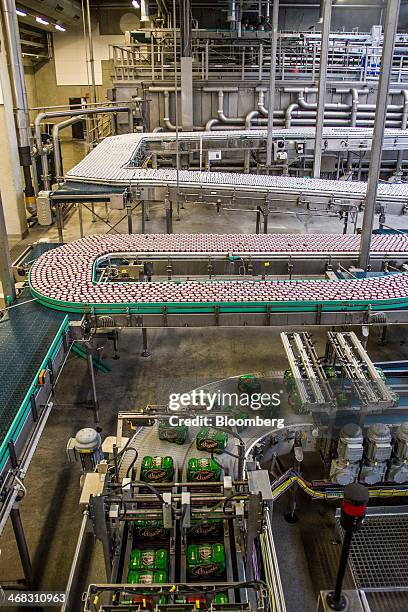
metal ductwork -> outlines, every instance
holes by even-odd
[[[229,0],[228,4],[227,21],[231,29],[235,29],[237,25],[237,0]]]
[[[48,17],[54,22],[59,22],[70,28],[78,27],[82,27],[82,8],[80,3],[76,0],[22,0],[16,4],[24,10],[25,9],[31,14],[37,14],[42,17]],[[35,23],[36,27],[41,27],[41,24]],[[27,23],[29,23],[25,18],[21,18]]]
[[[149,1],[147,0],[140,0],[140,21],[141,25],[146,25],[150,23],[150,12]]]

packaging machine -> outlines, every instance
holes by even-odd
[[[118,414],[116,434],[101,442],[96,435],[94,445],[82,445],[86,429],[68,442],[68,453],[72,459],[86,458],[81,463],[84,476],[80,503],[85,514],[70,577],[64,611],[73,606],[75,586],[80,579],[78,564],[85,532],[93,532],[103,548],[107,581],[85,585],[84,610],[90,612],[118,609],[129,610],[286,610],[286,587],[297,570],[295,556],[289,571],[283,559],[289,553],[286,540],[291,528],[289,518],[302,508],[304,499],[314,500],[307,513],[317,517],[321,506],[335,517],[335,507],[342,498],[345,482],[325,477],[325,458],[320,448],[330,448],[330,460],[333,464],[342,460],[349,471],[357,464],[358,469],[348,482],[355,480],[361,465],[360,479],[367,484],[370,498],[390,505],[388,519],[392,522],[392,507],[403,502],[408,494],[406,471],[395,478],[397,465],[403,466],[406,453],[406,424],[389,430],[388,443],[380,442],[378,426],[362,430],[358,439],[343,428],[337,447],[329,442],[315,416],[296,414],[284,398],[277,411],[286,420],[283,428],[271,429],[249,427],[225,429],[190,427],[181,433],[179,427],[169,426],[172,411],[168,405],[147,407]],[[269,392],[283,379],[269,380],[247,375],[207,384],[203,390],[208,397],[214,391],[237,392],[240,399],[244,393]],[[379,517],[386,516],[387,509],[378,505],[368,510],[368,532],[362,531],[352,555],[357,581],[349,584],[347,594],[351,599],[369,596],[370,588],[360,582],[358,554],[363,554]],[[238,407],[219,405],[210,410],[204,405],[185,407],[178,416],[206,414],[213,420],[217,415],[232,414]],[[335,575],[328,570],[317,589],[315,605],[320,591],[334,583]],[[382,591],[384,597],[391,597],[397,587],[406,588],[405,580],[394,579],[393,588],[387,584]],[[391,572],[390,560],[379,555],[374,572]],[[290,510],[285,528],[279,520],[287,499]],[[316,572],[322,558],[311,558],[310,571]],[[377,549],[385,545],[383,532],[377,532]],[[378,458],[381,454],[383,471],[378,470]],[[320,534],[321,541],[334,533]],[[382,610],[374,605],[364,610]],[[94,464],[89,459],[89,453],[95,457]],[[330,441],[337,439],[332,430]]]
[[[270,608],[270,590],[274,590],[277,600],[277,610],[285,610],[278,574],[268,574],[269,585],[260,578],[264,555],[269,555],[268,564],[273,557],[273,538],[267,522],[272,500],[267,472],[260,470],[244,472],[241,460],[235,460],[237,448],[242,459],[242,440],[237,434],[218,431],[217,437],[207,438],[214,450],[209,454],[207,444],[199,446],[200,428],[190,428],[183,440],[162,434],[177,433],[177,428],[167,426],[171,414],[165,406],[150,406],[132,413],[119,412],[116,436],[107,438],[102,445],[106,460],[98,463],[96,471],[86,474],[81,499],[87,522],[103,545],[108,584],[91,584],[86,593],[84,610],[110,610],[112,605],[124,610],[136,609],[179,610],[201,609],[222,610],[266,610]],[[142,456],[154,444],[156,457]],[[76,439],[69,442],[70,452],[79,445]],[[125,435],[129,427],[137,432],[129,437]],[[70,576],[77,579],[74,565]],[[66,606],[70,607],[70,595],[68,591]],[[254,543],[262,540],[262,550]]]
[[[341,405],[337,385],[335,364],[342,378],[346,379],[358,405],[364,410],[360,418],[364,419],[364,413],[377,413],[382,414],[385,410],[390,414],[390,409],[398,405],[397,397],[381,375],[381,370],[375,367],[354,331],[350,332],[328,332],[328,342],[324,359],[319,358],[312,339],[308,332],[281,333],[281,339],[290,364],[291,375],[289,380],[296,399],[296,405],[298,412],[323,412],[327,410],[338,410]]]

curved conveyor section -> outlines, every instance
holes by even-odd
[[[71,312],[95,313],[156,314],[166,307],[168,313],[200,313],[213,312],[216,306],[220,312],[264,312],[270,306],[277,312],[313,311],[319,308],[331,311],[366,310],[369,305],[373,310],[408,309],[408,273],[394,273],[378,277],[346,280],[260,280],[247,277],[242,280],[178,280],[151,282],[97,283],[95,279],[96,260],[110,253],[138,255],[147,258],[155,253],[190,258],[196,255],[234,257],[248,257],[262,254],[269,257],[295,254],[328,256],[337,252],[352,257],[358,255],[359,235],[320,234],[299,235],[279,234],[260,235],[248,234],[225,235],[205,234],[178,234],[125,235],[92,235],[45,253],[32,266],[29,279],[32,294],[45,306]],[[381,235],[373,237],[371,256],[400,256],[408,251],[408,238],[404,235]]]
[[[140,189],[152,187],[177,188],[200,188],[208,191],[215,189],[221,194],[233,191],[235,194],[261,191],[274,196],[293,196],[297,198],[304,196],[320,196],[338,199],[344,198],[362,200],[365,196],[367,184],[363,182],[351,181],[342,181],[234,173],[189,171],[185,170],[178,171],[171,169],[145,169],[138,167],[147,141],[167,142],[174,145],[175,134],[126,134],[107,138],[96,147],[78,164],[66,174],[66,182],[81,182],[93,184],[133,186]],[[211,132],[200,135],[192,132],[180,133],[179,137],[181,146],[186,141],[208,140],[212,142],[229,138],[235,141],[266,137],[266,130],[246,130],[228,132]],[[394,202],[408,203],[408,184],[398,183],[383,183],[378,186],[377,201],[385,203]],[[344,137],[344,142],[354,134],[359,133],[359,138],[372,139],[372,131],[361,128],[325,128],[324,139]],[[386,135],[395,140],[408,138],[408,130],[386,130]],[[295,130],[281,130],[287,139],[294,139],[298,134],[311,132],[311,128],[304,128],[303,133],[299,128]]]

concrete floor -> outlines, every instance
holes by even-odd
[[[287,364],[279,336],[280,329],[167,329],[149,331],[149,347],[152,354],[148,359],[141,357],[141,331],[124,330],[120,334],[120,360],[113,360],[112,345],[106,344],[103,357],[112,368],[111,374],[97,374],[97,386],[101,407],[102,437],[114,433],[116,412],[154,403],[163,403],[167,401],[169,391],[184,391],[213,380],[248,372],[270,375],[274,371],[286,369]],[[39,589],[63,590],[66,584],[82,516],[78,501],[80,493],[79,466],[68,464],[65,449],[68,438],[81,428],[92,424],[92,413],[78,404],[88,397],[89,387],[86,363],[72,356],[66,365],[59,382],[54,407],[25,481],[28,492],[21,504],[21,513]],[[181,212],[181,221],[174,221],[174,232],[253,232],[256,226],[253,214],[217,213],[209,206],[195,209],[191,206]],[[271,215],[269,232],[341,232],[342,224],[337,220],[324,217],[292,215]],[[15,582],[23,576],[10,525],[9,523],[1,540],[0,573],[2,583]],[[373,359],[407,359],[406,341],[408,337],[404,329],[390,330],[387,346],[379,347],[377,334],[373,332],[368,343]],[[82,580],[105,581],[101,550],[98,544],[91,548],[83,566]],[[151,220],[148,224],[149,232],[165,232],[164,213],[160,205],[151,208]],[[29,243],[42,238],[54,241],[57,236],[55,227],[48,229],[37,227],[30,232]],[[91,212],[86,212],[84,219],[86,233],[106,233],[106,226],[100,221],[92,222]],[[65,235],[67,241],[79,237],[77,215],[72,214],[66,221]],[[306,576],[304,583],[305,593],[303,610],[313,612],[314,600]],[[321,352],[324,347],[325,330],[319,329],[313,333]],[[77,142],[70,150],[73,160],[82,152]],[[140,213],[135,215],[135,232],[140,228]],[[121,213],[116,211],[110,214],[111,222],[119,219]],[[127,231],[126,220],[118,226],[118,231]],[[287,611],[292,612],[299,608],[294,603]],[[286,556],[288,551],[278,549],[278,554]]]

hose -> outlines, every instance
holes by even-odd
[[[272,485],[272,494],[273,500],[276,500],[294,484],[296,484],[308,495],[314,499],[339,499],[343,497],[343,490],[335,488],[330,488],[330,483],[325,483],[326,487],[320,490],[314,484],[307,481],[298,473],[293,470],[289,470]],[[370,498],[380,498],[402,496],[408,496],[408,487],[394,488],[385,488],[369,487],[368,489]]]
[[[135,452],[135,455],[133,459],[127,468],[126,473],[126,478],[129,478],[129,476],[138,458],[138,454],[139,456],[137,449],[132,447],[132,448],[129,449],[129,451],[132,450]]]

